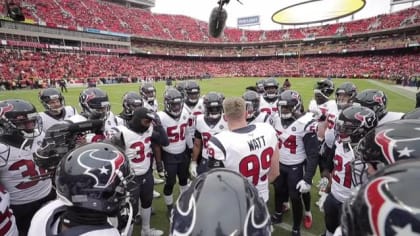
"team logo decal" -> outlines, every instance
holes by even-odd
[[[188,203],[188,205],[187,209],[181,209],[184,207],[181,207],[179,203],[177,204],[176,209],[173,210],[172,214],[172,220],[171,218],[172,223],[173,231],[172,235],[175,236],[187,235],[191,235],[192,232],[196,223],[196,202],[194,197],[191,197]],[[176,219],[175,221],[174,223],[174,219]]]
[[[388,129],[378,132],[375,137],[375,142],[381,149],[385,159],[390,164],[394,163],[396,160],[412,158],[419,155],[418,150],[418,143],[420,142],[420,129],[418,128],[408,130],[402,129],[403,130]],[[408,138],[394,139],[389,137],[388,134],[391,132],[402,132],[402,136],[408,135],[404,132],[411,132],[411,133],[415,132],[419,134],[419,135],[412,135]],[[394,137],[397,135],[393,135]]]
[[[6,104],[8,105],[4,107],[0,107],[0,116],[2,116],[8,112],[12,111],[14,108],[15,107],[11,104]]]
[[[385,100],[384,102],[384,96],[382,95],[376,95],[376,94],[373,96],[373,100],[377,102],[382,105],[384,105]]]
[[[365,126],[369,128],[373,127],[375,118],[373,117],[368,117],[365,115],[361,114],[361,112],[359,112],[355,114],[355,118],[360,121],[361,121],[361,126]]]
[[[116,170],[121,168],[125,161],[123,154],[119,152],[112,152],[110,156],[110,152],[104,151],[97,149],[92,150],[88,150],[79,155],[78,160],[79,164],[87,170],[83,174],[93,177],[96,181],[95,187],[100,188],[105,188],[109,186],[112,182],[116,176]]]
[[[368,209],[368,217],[373,231],[373,235],[381,236],[396,235],[420,235],[420,223],[418,217],[414,216],[415,214],[420,215],[420,209],[413,209],[409,214],[409,210],[405,209],[394,200],[389,198],[386,192],[387,186],[389,183],[398,182],[398,180],[389,176],[385,176],[376,179],[369,183],[364,193]]]

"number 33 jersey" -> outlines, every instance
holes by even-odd
[[[10,194],[11,204],[14,205],[19,205],[29,203],[43,198],[49,194],[52,186],[51,179],[49,178],[42,180],[32,180],[32,178],[36,178],[45,173],[45,171],[37,166],[33,160],[33,153],[39,146],[41,140],[38,136],[35,140],[28,140],[21,145],[23,146],[19,148],[2,143],[0,143],[0,153],[5,154],[2,150],[6,150],[10,148],[9,158],[6,164],[0,168],[0,181]]]
[[[209,158],[222,161],[225,168],[227,168],[242,174],[251,183],[257,188],[260,197],[267,201],[269,196],[269,185],[267,175],[270,170],[271,163],[271,159],[276,149],[277,141],[276,133],[271,125],[264,123],[257,123],[242,128],[231,131],[223,131],[211,138],[209,144]]]
[[[303,139],[306,134],[316,132],[316,122],[312,117],[312,113],[307,113],[299,118],[288,126],[287,129],[283,127],[282,121],[279,116],[274,116],[274,126],[277,132],[279,140],[279,149],[280,163],[286,165],[296,165],[304,162],[307,157]]]

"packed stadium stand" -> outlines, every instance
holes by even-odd
[[[75,82],[88,78],[106,78],[122,76],[130,78],[151,78],[160,79],[170,76],[178,78],[200,77],[209,75],[214,77],[231,76],[290,76],[323,77],[330,76],[351,78],[355,77],[386,78],[393,75],[408,76],[419,74],[420,6],[414,7],[384,15],[348,22],[280,30],[258,31],[230,28],[226,28],[221,38],[208,37],[208,23],[181,15],[154,14],[147,10],[104,1],[94,0],[78,1],[74,0],[14,1],[20,5],[26,19],[25,23],[12,22],[6,16],[2,17],[0,31],[0,78],[8,81],[17,79],[25,81],[29,84],[38,79],[50,79],[54,80],[66,77]],[[0,12],[4,12],[3,5],[0,0]]]

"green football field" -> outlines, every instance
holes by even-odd
[[[377,88],[383,90],[386,94],[388,98],[388,110],[402,112],[406,112],[412,110],[415,106],[415,92],[397,87],[392,84],[378,81],[352,79],[351,82],[357,85],[358,91],[370,88]],[[237,96],[241,96],[247,86],[255,85],[258,78],[235,78],[223,79],[219,78],[199,81],[202,95],[211,91],[216,91],[224,93],[225,97]],[[99,86],[108,93],[111,103],[112,111],[117,115],[122,109],[122,96],[128,91],[139,91],[139,84],[116,84]],[[302,235],[318,235],[324,232],[324,224],[323,215],[315,204],[318,199],[317,189],[315,186],[319,178],[318,172],[314,179],[314,186],[312,189],[312,206],[313,224],[312,229],[307,231],[302,227]],[[151,226],[165,231],[165,235],[168,235],[169,223],[166,217],[166,208],[163,198],[154,199],[153,206],[155,214],[152,218]],[[37,107],[38,111],[42,111],[43,108],[38,99],[39,90],[18,90],[14,91],[0,91],[0,100],[15,98],[25,99],[31,102]],[[306,108],[314,92],[312,92],[314,85],[318,79],[300,78],[291,78],[292,90],[297,90],[301,95],[304,101]],[[75,106],[80,112],[80,108],[78,104],[78,97],[80,93],[84,88],[80,87],[68,88],[68,93],[64,93],[67,105]],[[283,218],[285,223],[275,227],[272,235],[290,235],[291,222],[292,220],[291,213],[289,210]],[[162,106],[162,97],[165,86],[163,82],[156,83],[157,95],[161,110]],[[342,83],[350,80],[333,79],[336,87]],[[273,201],[274,197],[270,196],[269,207],[270,212],[274,210]],[[156,185],[156,189],[162,194],[163,185]],[[140,235],[140,230],[136,227],[133,235]],[[175,187],[174,197],[178,195],[178,187]],[[284,82],[284,78],[278,78],[280,85]]]

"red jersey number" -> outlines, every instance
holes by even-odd
[[[179,125],[179,129],[178,131],[178,126],[174,126],[170,127],[167,128],[167,133],[170,143],[175,143],[181,140],[185,140],[186,130],[188,124],[186,123]]]
[[[243,158],[242,159],[239,164],[239,170],[241,174],[245,177],[252,177],[252,183],[256,186],[260,180],[265,181],[267,177],[266,175],[260,177],[260,169],[264,170],[270,168],[271,164],[271,159],[273,155],[274,151],[273,148],[269,147],[264,150],[259,157],[256,155],[250,155]]]
[[[46,173],[44,169],[38,168],[32,160],[19,160],[11,165],[8,170],[11,171],[18,171],[18,170],[22,171],[21,174],[24,179],[28,177],[30,178],[34,178],[36,177]],[[15,184],[15,188],[20,189],[26,189],[34,186],[40,181],[38,180],[26,180],[28,181],[23,181],[16,185]]]
[[[337,155],[335,155],[334,158],[334,162],[335,164],[333,172],[333,178],[337,183],[341,184],[345,187],[347,188],[351,188],[351,182],[352,178],[351,173],[351,163],[349,162],[343,165],[343,159],[341,156]],[[337,172],[342,172],[344,167],[344,180],[340,180],[342,179],[337,175]]]

